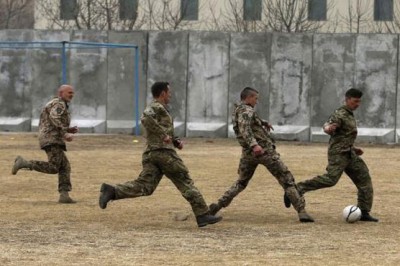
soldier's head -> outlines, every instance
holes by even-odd
[[[168,82],[156,82],[152,85],[151,90],[152,94],[154,99],[165,104],[168,104],[170,101],[171,96],[171,92],[170,87]]]
[[[349,109],[354,110],[355,110],[360,106],[361,102],[361,98],[363,94],[361,90],[355,88],[351,88],[345,92],[345,104]]]
[[[66,102],[70,102],[74,96],[74,89],[71,85],[63,84],[65,85],[61,85],[58,90],[58,96]]]
[[[242,91],[240,95],[241,101],[253,107],[258,103],[258,97],[259,93],[257,90],[250,87],[245,87]]]

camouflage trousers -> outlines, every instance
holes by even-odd
[[[250,150],[243,149],[239,165],[238,172],[239,176],[237,180],[223,195],[218,201],[218,204],[223,207],[227,207],[237,195],[245,189],[253,176],[258,165],[262,165],[266,167],[269,172],[273,175],[282,187],[290,199],[297,212],[304,210],[305,206],[305,201],[303,196],[299,192],[296,186],[294,177],[288,169],[286,165],[281,161],[279,153],[277,153],[273,145],[268,148],[264,148],[264,154],[261,156],[255,157]]]
[[[48,157],[48,162],[31,160],[30,162],[32,166],[32,170],[44,173],[51,174],[58,174],[58,191],[71,191],[72,187],[70,179],[70,175],[71,169],[70,164],[68,160],[62,147],[56,145],[46,146],[45,151]]]
[[[357,188],[358,192],[358,206],[361,210],[369,212],[371,210],[373,201],[373,188],[371,179],[367,165],[365,163],[360,156],[356,155],[354,151],[339,153],[328,153],[328,165],[326,169],[327,172],[323,175],[317,176],[308,180],[300,182],[297,185],[301,193],[305,193],[306,192],[334,186],[339,180],[344,171],[350,178]]]
[[[202,215],[208,212],[208,207],[201,193],[195,186],[193,181],[190,177],[187,168],[181,159],[177,154],[175,150],[165,149],[159,149],[161,150],[146,151],[142,157],[142,171],[137,179],[121,184],[117,184],[115,188],[116,192],[116,199],[132,198],[151,195],[157,187],[163,175],[170,179],[183,196],[190,204],[195,215],[197,216]]]

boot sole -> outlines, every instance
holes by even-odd
[[[104,192],[106,188],[106,184],[104,182],[101,186],[100,190],[99,203],[99,207],[102,209],[106,209],[107,205],[107,202],[103,203],[102,202],[103,192]]]
[[[21,158],[23,158],[21,156],[17,156],[15,160],[14,159],[14,164],[12,170],[12,175],[16,175],[19,169],[16,169],[15,164],[16,166],[17,161]]]
[[[218,217],[217,219],[210,221],[204,223],[198,224],[198,227],[203,227],[209,224],[213,224],[217,223],[222,220],[222,217]]]

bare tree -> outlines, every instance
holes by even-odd
[[[326,23],[326,21],[320,21],[310,20],[308,16],[308,12],[309,4],[310,0],[280,0],[272,1],[264,0],[264,4],[265,8],[263,13],[265,18],[264,26],[265,30],[268,30],[280,32],[313,32],[317,31],[323,27]],[[326,13],[334,6],[332,1],[327,7]]]
[[[34,21],[33,2],[29,0],[0,0],[0,29],[23,28],[33,28]]]
[[[262,0],[262,15],[261,20],[244,20],[244,14],[243,1],[233,0],[227,0],[226,3],[225,10],[220,12],[220,16],[216,13],[218,12],[215,8],[210,7],[211,18],[214,28],[225,31],[250,32],[270,31],[283,32],[313,32],[322,28],[326,23],[326,21],[314,21],[308,19],[308,10],[309,0]],[[326,12],[334,6],[332,1],[327,8]]]
[[[371,4],[372,2],[364,0],[358,0],[354,1],[348,1],[347,9],[345,14],[339,14],[341,22],[344,26],[346,31],[351,33],[355,32],[356,33],[361,33],[365,27],[368,27],[370,17],[371,17],[372,8]]]
[[[192,25],[199,22],[194,22],[185,20],[187,10],[188,12],[188,6],[180,7],[180,1],[172,0],[146,0],[142,10],[144,15],[147,19],[146,23],[147,29],[152,30],[178,30],[186,28],[188,25]],[[203,8],[199,5],[198,12]],[[188,4],[188,1],[184,3]]]
[[[120,19],[119,17],[120,5],[118,0],[78,0],[73,19],[69,20],[60,19],[60,1],[48,0],[36,0],[37,5],[37,9],[41,16],[46,20],[47,24],[45,27],[51,29],[86,29],[109,30],[126,30],[139,29],[143,26],[145,19],[143,16],[139,17],[137,13],[133,19]]]

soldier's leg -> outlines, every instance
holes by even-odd
[[[99,204],[100,208],[105,209],[109,201],[113,200],[117,200],[127,198],[132,198],[151,195],[157,187],[163,175],[161,169],[155,164],[153,159],[151,153],[144,153],[142,160],[142,171],[137,179],[113,186],[105,183],[101,185],[99,200]]]
[[[51,145],[53,146],[48,146],[45,151],[48,157],[48,162],[42,161],[31,160],[30,162],[33,170],[44,173],[51,174],[56,174],[58,173],[62,163],[63,157],[63,149],[56,145]]]
[[[368,214],[371,210],[373,202],[373,187],[370,174],[367,166],[361,157],[354,154],[351,162],[347,168],[346,166],[345,172],[356,186],[358,191],[358,206],[361,210],[363,214],[369,217],[368,221],[379,221],[372,217]]]
[[[317,176],[313,178],[297,183],[298,188],[300,193],[303,194],[307,192],[324,188],[331,187],[337,184],[344,170],[350,161],[350,157],[349,153],[342,153],[344,154],[332,155],[328,157],[328,165],[326,169],[326,173],[323,175]]]
[[[76,203],[76,201],[72,199],[69,195],[69,191],[71,191],[72,187],[70,179],[70,175],[71,169],[69,161],[64,151],[61,151],[61,163],[58,174],[58,190],[60,194],[59,201],[59,203]]]
[[[182,196],[191,204],[192,210],[196,217],[196,221],[199,227],[202,227],[207,225],[216,223],[222,220],[222,217],[212,215],[209,213],[209,209],[202,195],[195,185],[193,181],[188,174],[188,170],[181,159],[176,153],[175,151],[167,151],[167,152],[160,154],[160,159],[159,164],[165,174],[174,184],[181,193]]]
[[[239,162],[238,173],[239,176],[235,183],[223,194],[217,202],[210,205],[210,213],[213,214],[217,213],[221,208],[225,208],[229,206],[233,199],[241,192],[246,188],[249,182],[253,176],[258,164],[251,156],[242,155],[242,157]]]
[[[305,201],[303,196],[299,192],[296,186],[294,177],[287,167],[282,161],[279,154],[275,150],[271,148],[266,150],[264,155],[259,159],[261,164],[263,164],[268,170],[277,180],[284,190],[286,195],[292,204],[294,208],[298,213],[300,222],[314,222],[314,219],[310,216],[309,216],[305,210]]]

